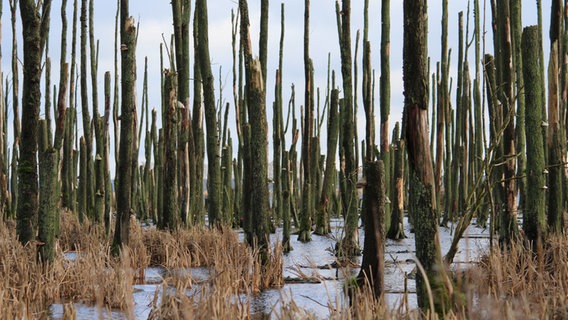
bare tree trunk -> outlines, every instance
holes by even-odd
[[[180,186],[180,212],[183,223],[191,225],[193,219],[188,219],[190,202],[190,181],[196,180],[195,163],[195,149],[194,145],[192,124],[189,110],[190,106],[189,91],[190,93],[190,78],[189,74],[190,66],[190,61],[189,42],[190,38],[189,27],[190,21],[191,5],[189,0],[175,0],[171,2],[174,27],[176,67],[178,82],[178,100],[184,105],[185,109],[181,110],[179,141],[178,154],[179,177],[178,182]]]
[[[24,244],[35,239],[39,206],[38,189],[37,154],[39,112],[41,101],[41,90],[40,86],[42,53],[45,46],[45,37],[49,30],[49,21],[51,1],[47,0],[39,7],[34,0],[21,0],[20,5],[20,13],[22,21],[22,30],[24,46],[24,75],[22,97],[22,124],[20,158],[18,165],[18,199],[27,199],[19,203],[17,209],[17,234],[20,242]]]
[[[121,61],[122,75],[121,90],[122,94],[121,105],[121,116],[120,145],[118,165],[117,170],[118,174],[117,193],[117,217],[114,237],[113,242],[113,252],[117,255],[122,245],[128,245],[129,240],[130,217],[132,210],[132,195],[131,191],[132,173],[133,143],[135,128],[136,101],[135,92],[136,70],[136,28],[133,17],[129,16],[129,0],[121,0],[120,4],[121,46]]]
[[[562,145],[561,120],[559,86],[560,75],[559,66],[559,60],[561,47],[560,36],[560,29],[562,13],[562,6],[560,0],[555,0],[552,4],[552,17],[550,30],[551,42],[551,46],[549,64],[548,87],[548,114],[549,118],[548,135],[548,185],[548,202],[546,208],[548,209],[546,213],[549,231],[553,233],[560,233],[562,230],[562,219],[564,208],[563,172]],[[537,83],[542,87],[545,83]],[[540,101],[541,105],[545,102]],[[545,231],[545,229],[539,231]]]
[[[160,225],[162,228],[173,230],[177,227],[179,212],[178,202],[177,165],[177,82],[176,75],[173,71],[165,70],[163,112],[165,114],[164,133],[165,148],[164,163],[164,179],[165,183],[163,187],[163,196],[164,202],[163,213],[163,219]]]
[[[438,231],[438,216],[435,209],[434,177],[428,132],[428,84],[429,78],[427,72],[427,0],[414,1],[404,0],[404,22],[403,75],[405,99],[405,132],[409,165],[410,191],[409,203],[412,214],[415,220],[413,224],[415,229],[416,239],[416,254],[418,261],[423,267],[425,274],[418,272],[416,281],[419,307],[426,309],[433,308],[438,314],[443,315],[450,309],[450,296],[451,284],[443,263],[441,254]],[[429,305],[427,287],[431,288],[434,305]]]
[[[314,161],[312,151],[313,147],[312,142],[314,118],[314,101],[313,90],[314,86],[312,82],[313,76],[313,67],[312,62],[309,56],[309,32],[310,10],[310,0],[305,0],[304,19],[304,71],[305,81],[304,122],[302,136],[302,160],[304,179],[302,189],[302,207],[300,221],[298,240],[302,242],[307,242],[311,241],[311,230],[313,210],[313,190],[314,186],[312,181],[315,161]]]
[[[268,175],[267,168],[268,161],[267,152],[268,148],[267,135],[267,126],[265,96],[265,89],[263,81],[261,64],[259,60],[253,60],[249,29],[248,4],[246,0],[240,0],[239,5],[241,12],[241,41],[244,45],[244,59],[246,76],[247,100],[250,128],[250,155],[251,185],[253,191],[250,201],[252,232],[254,237],[253,242],[257,245],[260,252],[261,264],[264,265],[268,262],[268,253],[270,242],[269,238],[268,219],[269,210]]]
[[[342,166],[344,185],[345,185],[342,204],[345,218],[345,236],[340,242],[338,247],[340,255],[351,256],[361,253],[358,242],[358,200],[356,186],[356,182],[358,178],[358,170],[356,162],[355,147],[355,129],[354,118],[352,72],[351,40],[350,19],[351,11],[350,0],[343,0],[341,10],[339,10],[339,3],[336,1],[336,13],[338,17],[338,28],[340,44],[344,99],[340,109],[342,120],[342,135],[341,143],[345,160]]]
[[[394,187],[392,200],[392,211],[390,223],[391,223],[387,233],[387,238],[395,240],[398,240],[406,238],[403,225],[404,213],[404,201],[405,185],[404,181],[405,177],[404,170],[404,159],[405,151],[404,140],[400,138],[400,127],[398,122],[397,122],[393,131],[394,166],[394,175],[393,173]]]
[[[522,40],[524,74],[526,86],[525,91],[526,101],[528,106],[526,114],[527,149],[527,206],[523,216],[523,228],[528,239],[534,245],[545,236],[546,231],[545,198],[545,187],[546,183],[544,151],[542,132],[542,112],[543,104],[541,98],[544,84],[539,81],[541,77],[538,62],[538,30],[536,26],[524,28]],[[550,108],[550,119],[554,121],[556,126],[558,125],[558,111],[551,103]],[[554,54],[552,53],[551,67],[556,64]],[[558,81],[551,81],[550,86],[556,88]],[[557,99],[548,100],[552,103],[556,103]]]
[[[382,161],[366,162],[366,175],[367,183],[364,190],[363,201],[364,214],[366,215],[364,248],[361,269],[357,279],[360,284],[368,282],[372,288],[375,298],[379,299],[384,291],[384,261],[385,239],[385,183],[384,166]]]
[[[215,106],[214,78],[211,69],[209,50],[208,15],[206,0],[196,0],[196,15],[198,18],[198,38],[197,49],[199,52],[199,64],[200,68],[204,94],[205,117],[207,130],[207,137],[208,177],[207,181],[208,201],[208,208],[209,224],[213,226],[219,223],[221,218],[221,184],[220,161],[219,138]]]

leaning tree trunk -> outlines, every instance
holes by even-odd
[[[49,20],[51,0],[45,0],[40,9],[34,0],[22,0],[20,4],[20,9],[24,47],[24,75],[22,97],[22,123],[20,157],[18,165],[18,199],[27,199],[19,203],[17,209],[17,233],[19,241],[24,244],[35,239],[39,206],[38,195],[37,147],[38,141],[38,124],[41,99],[41,90],[40,85],[42,57],[46,36],[49,30]]]
[[[135,59],[136,45],[136,37],[137,33],[134,18],[129,15],[129,0],[121,0],[120,4],[121,46],[121,61],[122,75],[121,90],[122,94],[121,105],[120,147],[117,171],[118,173],[118,180],[116,200],[117,202],[117,215],[116,224],[113,242],[113,253],[117,255],[122,245],[128,245],[129,241],[130,215],[132,211],[132,196],[131,189],[132,173],[133,143],[135,128],[135,122],[136,106],[135,97],[136,63]]]
[[[441,315],[445,314],[450,308],[450,294],[451,284],[443,263],[441,254],[438,231],[438,216],[435,209],[434,177],[428,132],[428,84],[429,78],[427,72],[427,0],[420,0],[416,1],[404,0],[404,22],[403,73],[405,100],[405,132],[409,167],[410,189],[409,205],[413,216],[416,239],[416,257],[426,273],[418,272],[416,282],[419,307],[425,309],[434,308],[437,313]],[[430,288],[434,302],[433,306],[428,304],[428,287]]]

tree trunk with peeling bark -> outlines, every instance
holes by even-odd
[[[409,166],[410,192],[409,203],[414,221],[416,240],[416,257],[424,269],[425,275],[418,271],[416,279],[418,302],[420,308],[429,309],[428,286],[431,290],[434,304],[434,311],[440,315],[444,315],[450,308],[450,295],[451,283],[442,260],[438,230],[438,216],[436,209],[433,166],[431,158],[428,125],[428,87],[429,77],[427,73],[427,0],[420,0],[416,1],[404,0],[404,27],[403,72],[405,103],[404,115],[405,119],[405,133]]]

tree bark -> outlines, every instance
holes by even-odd
[[[541,79],[538,61],[538,30],[536,26],[526,27],[523,32],[522,43],[525,85],[525,95],[528,108],[526,110],[527,156],[527,197],[526,209],[523,216],[523,227],[528,240],[536,244],[536,241],[543,238],[546,232],[545,197],[545,185],[546,185],[544,152],[542,132],[542,113],[543,103],[541,99],[544,84],[539,81]],[[551,105],[551,111],[558,111]],[[556,86],[556,83],[550,83],[551,86]],[[558,118],[551,115],[551,119]]]
[[[404,168],[405,156],[404,158],[405,151],[404,140],[400,140],[400,132],[399,123],[397,122],[393,131],[394,164],[394,173],[393,177],[394,183],[394,187],[392,200],[392,210],[390,224],[387,234],[387,238],[395,240],[398,240],[406,238],[403,225],[404,213],[404,201],[405,185],[404,178],[405,180]]]
[[[17,233],[19,241],[24,244],[35,239],[39,206],[38,191],[37,150],[38,138],[38,125],[41,97],[40,79],[41,75],[41,58],[45,43],[45,34],[41,27],[49,28],[49,20],[51,0],[44,1],[40,9],[34,0],[21,0],[20,5],[20,13],[22,21],[22,31],[24,46],[24,75],[22,97],[22,123],[20,157],[18,165],[18,199],[27,199],[19,203],[17,209]]]
[[[338,17],[338,28],[341,56],[341,66],[343,81],[343,91],[344,95],[343,104],[340,104],[340,110],[342,121],[341,148],[342,148],[345,161],[342,165],[344,184],[344,193],[342,197],[342,204],[345,220],[345,235],[338,245],[339,255],[350,256],[356,255],[360,253],[357,230],[358,226],[358,200],[356,187],[356,183],[358,179],[358,170],[356,162],[355,147],[355,132],[353,100],[352,67],[350,18],[351,12],[350,0],[343,0],[341,10],[339,10],[339,5],[336,1],[336,13]]]
[[[558,234],[562,232],[562,219],[564,207],[563,164],[563,154],[562,129],[560,119],[562,119],[560,105],[559,76],[560,78],[559,64],[559,54],[561,49],[560,34],[560,29],[562,13],[562,8],[561,1],[555,0],[552,5],[552,15],[550,31],[551,45],[549,64],[548,87],[548,113],[549,117],[548,136],[548,185],[548,193],[547,216],[548,228],[550,232]],[[538,85],[544,86],[543,82]],[[545,103],[542,100],[541,105]]]
[[[385,237],[385,183],[384,166],[381,160],[374,162],[367,162],[365,170],[366,184],[363,197],[363,211],[366,216],[365,221],[365,234],[364,247],[361,268],[360,272],[357,277],[358,282],[362,284],[368,281],[376,299],[380,298],[384,291],[384,263]]]
[[[164,124],[164,139],[165,145],[164,166],[164,179],[165,183],[163,187],[163,197],[164,201],[163,216],[161,227],[165,229],[174,230],[177,226],[179,211],[178,203],[177,164],[177,80],[175,72],[169,70],[165,70],[164,85],[164,98],[163,105],[166,122]]]
[[[220,154],[219,145],[219,135],[217,127],[217,122],[215,106],[214,78],[211,69],[209,50],[208,15],[207,2],[203,0],[196,0],[196,14],[198,18],[198,38],[197,49],[199,52],[199,64],[203,86],[205,115],[207,134],[206,138],[207,142],[208,174],[207,184],[208,200],[208,210],[209,224],[213,226],[219,223],[221,218],[221,203],[222,205],[221,192]]]
[[[268,261],[268,253],[270,242],[268,224],[269,204],[268,181],[268,156],[267,125],[265,95],[261,62],[257,60],[253,60],[249,27],[248,4],[246,0],[240,0],[239,5],[241,12],[241,41],[244,45],[243,50],[247,93],[246,91],[250,128],[250,162],[249,166],[251,175],[250,179],[252,191],[250,202],[250,214],[253,238],[253,242],[259,248],[261,264],[265,265]]]
[[[132,173],[133,143],[134,140],[136,107],[135,87],[136,75],[136,28],[133,17],[129,16],[129,0],[121,0],[120,5],[120,21],[121,28],[120,32],[121,44],[121,63],[122,75],[121,90],[122,94],[121,105],[120,147],[117,171],[118,173],[118,182],[116,191],[117,207],[117,217],[114,237],[113,240],[113,253],[117,255],[122,245],[128,245],[129,241],[130,216],[132,212],[132,195],[131,191]]]
[[[404,0],[404,24],[403,73],[405,101],[405,132],[409,165],[410,191],[409,205],[414,219],[414,225],[416,237],[416,255],[419,263],[424,267],[425,275],[418,271],[416,282],[419,307],[425,309],[433,308],[436,313],[443,315],[450,309],[450,280],[445,270],[441,254],[438,231],[438,216],[435,209],[434,178],[428,131],[428,85],[429,77],[427,73],[427,0],[414,1]],[[434,302],[433,306],[429,305],[427,289],[428,285],[431,289]]]

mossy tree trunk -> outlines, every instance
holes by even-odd
[[[311,241],[311,221],[313,213],[313,180],[315,168],[315,161],[312,150],[314,146],[312,144],[314,117],[314,95],[313,90],[314,86],[312,82],[313,78],[313,67],[311,59],[309,55],[309,40],[310,0],[305,0],[304,15],[304,64],[305,86],[305,93],[304,122],[302,136],[302,162],[303,168],[302,205],[302,209],[300,213],[300,222],[298,240],[302,242],[307,242]]]
[[[61,63],[61,78],[57,102],[57,113],[56,130],[53,143],[51,140],[40,150],[39,157],[40,178],[39,217],[38,238],[41,244],[39,248],[39,257],[42,262],[52,262],[55,254],[55,239],[58,229],[59,219],[59,209],[58,204],[60,196],[59,187],[59,157],[63,139],[66,113],[68,69],[68,65],[63,61]],[[45,126],[50,126],[49,121],[45,120]],[[49,140],[49,136],[44,139]]]
[[[94,184],[94,175],[90,166],[92,154],[92,141],[91,120],[89,108],[88,87],[88,74],[87,69],[88,65],[87,54],[88,32],[88,0],[81,0],[80,27],[80,88],[81,110],[83,125],[83,136],[85,140],[86,152],[86,174],[79,177],[85,180],[80,182],[86,186],[86,190],[85,206],[83,209],[83,214],[92,219],[93,218],[94,202],[91,192],[91,188]]]
[[[559,63],[559,53],[561,49],[560,34],[560,29],[562,14],[562,6],[559,0],[552,1],[552,16],[550,32],[551,42],[551,46],[549,64],[548,87],[548,114],[549,118],[548,137],[548,190],[548,197],[547,214],[548,230],[554,233],[558,233],[562,232],[562,219],[564,207],[563,176],[563,168],[562,133],[560,125],[560,120],[562,116],[560,106],[559,82],[560,78]],[[540,103],[545,104],[542,100]]]
[[[92,103],[93,117],[92,121],[94,125],[95,145],[95,153],[94,162],[92,157],[89,158],[89,169],[91,182],[89,188],[89,193],[92,199],[90,202],[93,206],[92,212],[96,223],[104,223],[103,218],[105,207],[104,196],[105,198],[105,185],[103,160],[104,136],[101,118],[98,109],[98,74],[98,40],[95,44],[94,35],[94,0],[89,0],[89,39],[90,57],[91,75]]]
[[[516,174],[516,163],[514,107],[513,102],[515,101],[514,90],[512,58],[512,41],[510,19],[510,0],[497,1],[496,10],[493,14],[496,21],[494,25],[497,40],[496,45],[497,95],[503,111],[505,128],[503,134],[503,154],[505,162],[503,167],[504,191],[502,200],[504,204],[504,209],[501,214],[500,237],[500,243],[506,247],[518,236],[517,217],[517,208],[516,197],[517,193],[515,176]]]
[[[196,180],[195,159],[195,149],[193,139],[193,132],[192,123],[189,111],[190,105],[190,61],[189,42],[191,34],[189,32],[191,5],[190,0],[175,0],[171,2],[174,27],[175,51],[177,78],[177,96],[179,101],[184,104],[184,109],[180,110],[182,116],[179,125],[180,125],[178,153],[179,160],[178,164],[179,168],[179,177],[178,181],[180,193],[180,212],[183,223],[191,225],[193,219],[189,219],[190,203],[190,181]]]
[[[525,114],[525,95],[524,90],[525,86],[523,76],[523,67],[521,43],[522,27],[522,0],[511,0],[510,4],[511,20],[511,31],[513,50],[513,64],[515,76],[516,104],[516,128],[515,126],[516,139],[515,143],[518,157],[517,160],[517,187],[519,191],[519,209],[523,211],[526,207],[527,201],[526,156],[527,158],[526,149]]]
[[[315,233],[321,235],[327,235],[330,231],[330,210],[332,207],[333,197],[337,189],[336,180],[336,155],[338,143],[339,129],[339,124],[340,118],[338,114],[339,100],[339,90],[335,88],[331,90],[330,102],[328,112],[327,146],[327,153],[323,185],[322,191],[319,204],[317,224]]]
[[[358,177],[358,170],[356,162],[355,147],[355,129],[354,118],[352,72],[351,39],[350,21],[351,11],[351,4],[350,0],[344,0],[340,10],[338,1],[336,4],[336,14],[338,17],[338,28],[341,56],[341,66],[343,81],[343,94],[344,92],[343,104],[340,104],[340,110],[342,121],[341,149],[343,149],[344,161],[341,168],[343,172],[344,186],[342,198],[342,204],[345,220],[345,236],[340,242],[338,248],[339,255],[352,256],[360,253],[358,238],[358,201],[356,185]]]
[[[132,173],[133,144],[134,140],[136,107],[135,96],[136,66],[136,29],[134,18],[129,15],[129,0],[121,0],[120,5],[120,18],[121,58],[121,63],[122,75],[121,90],[122,94],[121,105],[120,146],[117,173],[118,177],[116,193],[117,209],[117,217],[115,231],[113,241],[113,253],[117,255],[122,245],[128,245],[129,241],[130,215],[132,211],[132,195],[131,191]]]
[[[390,55],[390,0],[382,0],[381,15],[381,49],[380,53],[381,57],[381,72],[379,81],[380,91],[380,155],[385,167],[385,178],[386,194],[390,200],[394,197],[394,190],[391,188],[393,179],[391,174],[392,170],[392,165],[390,160],[392,157],[389,141],[389,122],[391,98]],[[391,213],[391,204],[386,203],[385,207],[387,218]],[[387,231],[389,226],[387,224]]]
[[[75,178],[77,172],[73,170],[74,164],[74,157],[73,147],[75,139],[76,138],[74,133],[76,113],[75,100],[75,77],[71,76],[69,82],[69,109],[67,113],[64,137],[63,155],[62,162],[62,205],[74,212],[76,212],[76,190],[76,180]],[[70,75],[75,74],[76,66],[76,40],[77,18],[77,0],[73,0],[73,18],[71,48],[71,60]]]
[[[244,45],[243,49],[245,70],[247,103],[250,127],[250,162],[249,167],[251,171],[250,181],[253,192],[250,198],[250,213],[253,238],[253,244],[257,244],[260,254],[261,264],[265,265],[268,261],[268,253],[270,242],[269,238],[268,219],[270,209],[268,187],[268,156],[267,125],[265,95],[265,89],[263,79],[261,61],[252,59],[252,51],[249,30],[250,26],[248,12],[248,4],[246,0],[240,0],[239,5],[241,12],[241,41]]]
[[[221,206],[222,202],[221,195],[221,180],[220,163],[219,134],[217,126],[216,110],[215,105],[214,79],[211,68],[209,49],[208,15],[207,2],[203,0],[196,0],[196,14],[198,22],[198,39],[197,46],[201,76],[203,87],[205,115],[207,134],[206,138],[207,142],[208,174],[207,184],[208,200],[208,209],[209,225],[214,226],[221,222]]]
[[[544,84],[538,80],[541,79],[538,61],[538,30],[536,26],[524,28],[522,39],[522,43],[525,85],[525,94],[527,106],[526,113],[527,153],[527,197],[526,209],[523,216],[523,228],[528,239],[534,244],[545,235],[546,230],[545,201],[545,187],[546,183],[544,151],[541,125],[542,123],[542,112],[543,104],[541,98]],[[558,84],[554,82],[549,84],[554,87]],[[553,108],[551,104],[551,111],[559,112]]]
[[[22,33],[24,45],[23,51],[24,55],[24,75],[22,97],[22,124],[20,156],[18,166],[18,199],[27,199],[19,203],[17,209],[17,235],[20,242],[24,244],[35,239],[39,206],[38,197],[38,177],[37,164],[38,124],[41,101],[41,91],[40,84],[42,57],[46,36],[49,31],[49,20],[51,4],[50,0],[42,2],[40,7],[34,0],[21,0],[20,5],[20,12],[22,23]]]
[[[193,128],[194,155],[195,153],[194,161],[190,168],[194,172],[189,174],[195,179],[191,179],[190,191],[191,213],[193,220],[196,224],[203,225],[205,221],[204,212],[205,207],[204,202],[203,188],[204,162],[204,139],[203,114],[201,71],[199,65],[199,50],[194,50],[194,83],[192,130]],[[197,24],[198,20],[196,16],[194,19],[194,42],[198,43],[198,31]]]
[[[404,0],[404,22],[403,73],[405,100],[405,133],[409,166],[410,188],[409,206],[415,220],[413,224],[415,229],[416,239],[416,257],[424,269],[425,275],[419,272],[416,279],[417,285],[418,304],[420,308],[427,309],[434,307],[436,313],[443,315],[450,309],[450,280],[445,270],[441,254],[438,231],[438,216],[435,209],[434,177],[428,132],[428,84],[429,78],[427,72],[427,0],[414,1]],[[428,285],[431,289],[434,302],[434,306],[428,305]]]

